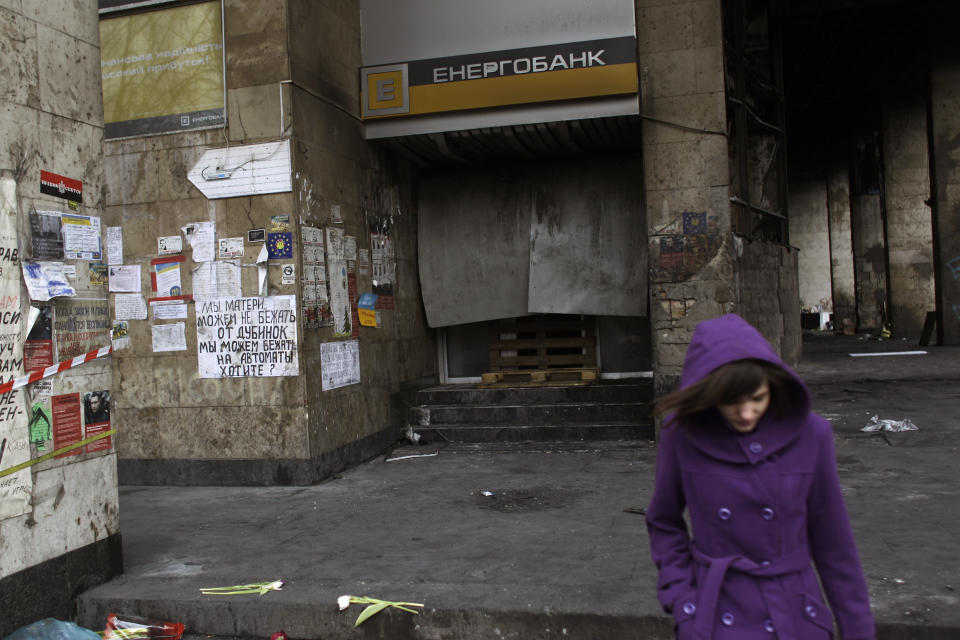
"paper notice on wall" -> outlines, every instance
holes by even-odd
[[[63,240],[61,226],[61,213],[57,211],[31,211],[30,220],[32,243],[32,259],[38,261],[62,261],[64,257]]]
[[[152,342],[153,352],[183,351],[187,349],[185,337],[185,324],[181,322],[169,324],[152,325]]]
[[[75,290],[67,282],[63,272],[64,266],[62,262],[22,262],[23,278],[32,301],[47,301],[55,297],[75,295]]]
[[[101,260],[102,255],[101,240],[100,217],[62,213],[61,217],[64,248],[64,255],[66,259],[90,260]]]
[[[82,432],[82,419],[81,402],[79,392],[54,396],[51,400],[53,421],[54,449],[58,449],[79,442],[83,439]],[[60,458],[78,455],[82,452],[79,447],[55,457]]]
[[[193,293],[195,300],[207,300],[236,297],[240,297],[241,291],[241,265],[239,260],[225,260],[219,261],[202,263],[192,270],[193,288]]]
[[[244,239],[241,237],[233,237],[229,238],[221,238],[219,241],[219,248],[218,257],[222,259],[229,258],[239,258],[243,257],[244,251]]]
[[[45,368],[54,364],[52,322],[53,308],[49,305],[44,305],[38,309],[39,313],[28,335],[23,347],[24,371],[30,371]]]
[[[114,320],[143,320],[147,318],[147,308],[145,300],[141,294],[115,294],[115,309]]]
[[[317,328],[323,326],[332,326],[333,322],[327,289],[326,266],[324,251],[324,230],[315,227],[303,226],[301,230],[303,255],[303,274],[301,279],[304,326],[308,328]]]
[[[0,178],[0,297],[0,306],[6,311],[0,314],[0,381],[7,382],[23,374],[22,328],[23,322],[22,315],[28,306],[21,296],[21,272],[18,254],[17,220],[18,204],[16,180],[5,175]],[[30,458],[29,429],[29,414],[25,388],[18,388],[0,396],[0,470],[6,470],[27,462]],[[0,477],[0,520],[29,513],[33,485],[31,471],[27,468]]]
[[[66,360],[110,344],[111,323],[109,309],[109,301],[105,299],[59,299],[54,302],[53,333],[59,359]]]
[[[238,260],[222,260],[216,262],[217,276],[217,285],[218,297],[223,298],[232,298],[241,296],[241,262]]]
[[[355,261],[357,258],[357,241],[355,236],[347,236],[345,235],[343,240],[344,244],[344,257],[346,261]]]
[[[158,295],[162,297],[174,296],[178,296],[182,294],[180,263],[172,261],[154,264],[156,290]]]
[[[369,275],[370,269],[370,251],[367,249],[358,249],[358,259],[359,275]]]
[[[112,323],[111,343],[115,352],[124,349],[129,348],[130,344],[129,329],[129,325],[128,321],[116,320]]]
[[[393,296],[394,290],[396,264],[392,241],[388,235],[383,234],[371,233],[372,288],[373,292],[381,296]]]
[[[198,355],[198,370],[201,378],[295,376],[299,374],[296,312],[296,295],[220,299],[197,301],[196,308]]]
[[[89,282],[91,286],[108,286],[109,282],[108,269],[108,265],[101,262],[89,263],[88,270]]]
[[[334,329],[334,336],[350,336],[352,332],[352,311],[349,298],[349,288],[347,274],[347,266],[344,251],[344,233],[340,228],[327,227],[327,268],[331,315]]]
[[[349,385],[360,383],[359,340],[353,340],[345,341],[327,342],[321,344],[321,368],[322,390],[325,391]]]
[[[376,301],[378,296],[371,293],[362,293],[357,303],[358,315],[359,322],[362,326],[377,327],[377,317],[375,311]]]
[[[30,390],[34,398],[39,397],[48,397],[53,395],[53,378],[47,378],[45,379],[39,380],[30,384]]]
[[[182,252],[182,238],[179,236],[166,236],[164,237],[158,237],[158,255],[162,256],[169,255],[178,254]]]
[[[181,302],[169,304],[161,303],[151,303],[154,320],[184,319],[187,318],[187,305]]]
[[[215,223],[211,222],[200,222],[189,224],[183,227],[182,230],[188,245],[192,248],[193,254],[193,261],[198,263],[211,261],[215,259]]]
[[[119,265],[119,266],[108,266],[109,282],[109,286],[108,290],[111,292],[141,292],[141,269],[140,265]]]
[[[84,439],[85,439],[110,430],[110,390],[98,390],[83,393]],[[108,436],[83,447],[86,453],[110,449],[112,445],[112,436]]]
[[[108,265],[119,265],[123,264],[123,248],[122,227],[107,227],[106,231],[107,243],[107,251]]]

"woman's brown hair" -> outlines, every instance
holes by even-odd
[[[672,414],[663,427],[669,427],[676,423],[688,428],[695,426],[703,414],[719,405],[735,403],[754,392],[765,382],[769,383],[771,399],[770,409],[779,417],[788,414],[794,403],[790,387],[796,383],[790,374],[780,367],[762,360],[746,359],[732,362],[718,368],[695,384],[667,395],[656,404],[655,415]]]

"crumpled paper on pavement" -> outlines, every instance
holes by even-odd
[[[892,432],[915,431],[919,430],[917,426],[908,419],[900,420],[882,419],[878,419],[878,415],[874,415],[869,423],[860,430],[863,432],[872,432],[887,431]]]

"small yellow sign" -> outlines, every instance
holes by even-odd
[[[377,327],[376,318],[376,311],[372,309],[368,309],[358,308],[358,315],[361,326]]]

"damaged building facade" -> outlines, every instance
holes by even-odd
[[[50,439],[32,439],[33,426],[6,418],[2,424],[20,457],[2,456],[0,472],[21,479],[21,498],[2,493],[0,537],[22,553],[0,571],[0,604],[12,611],[42,574],[68,555],[94,564],[59,582],[60,601],[119,570],[116,484],[303,485],[315,483],[391,447],[406,429],[414,391],[441,383],[476,384],[486,374],[510,370],[593,369],[605,380],[634,380],[660,394],[674,387],[696,323],[732,311],[754,323],[789,363],[801,357],[802,312],[832,314],[833,328],[914,338],[927,326],[942,345],[960,342],[960,281],[955,149],[960,58],[952,51],[939,2],[911,12],[891,1],[635,0],[542,0],[479,2],[274,0],[64,3],[0,2],[9,76],[26,79],[2,93],[4,149],[0,149],[7,256],[2,275],[16,295],[17,325],[7,333],[13,361],[31,340],[13,339],[34,305],[51,309],[46,364],[110,346],[114,352],[25,387],[11,403],[48,410]],[[871,15],[877,22],[875,49],[889,52],[895,75],[861,62],[852,30]],[[20,262],[60,264],[58,273],[38,272],[39,285],[71,284],[74,296],[57,291],[45,305],[21,284]],[[93,392],[110,404],[109,420],[86,424],[77,411]],[[74,447],[65,458],[39,459],[64,447]],[[83,202],[69,202],[78,183]]]

